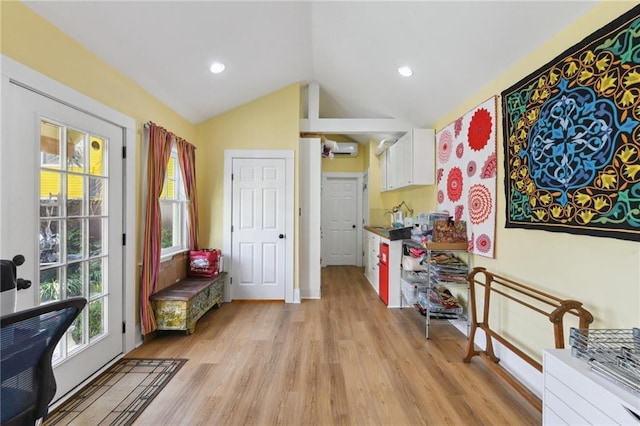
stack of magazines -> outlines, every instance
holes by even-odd
[[[440,283],[451,283],[460,284],[465,283],[467,275],[467,264],[459,258],[449,253],[441,252],[431,255],[430,274],[431,282]]]
[[[431,317],[456,319],[463,311],[457,300],[445,286],[437,286],[435,287],[429,288],[428,292],[420,292],[418,302],[421,308],[420,310],[425,316],[427,311]]]

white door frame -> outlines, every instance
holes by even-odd
[[[232,182],[233,158],[276,158],[285,160],[285,190],[286,202],[285,223],[286,228],[285,235],[285,259],[287,263],[285,267],[285,303],[300,303],[299,289],[294,295],[294,241],[297,237],[294,231],[294,187],[295,183],[294,174],[294,150],[224,150],[224,180],[223,195],[224,199],[223,216],[223,255],[230,259],[223,266],[225,271],[229,272],[232,256]],[[232,293],[227,282],[225,286],[224,301],[231,301]]]
[[[129,243],[123,249],[122,291],[123,299],[123,321],[129,325],[123,335],[123,354],[135,349],[136,344],[141,343],[142,339],[139,327],[135,327],[135,315],[138,309],[135,303],[136,297],[135,291],[136,287],[136,217],[136,185],[130,183],[135,181],[137,166],[135,143],[136,139],[136,123],[134,119],[119,112],[8,57],[2,54],[2,84],[12,82],[75,109],[108,122],[122,128],[123,134],[123,146],[128,148],[124,167],[123,212],[123,231],[128,237]],[[3,141],[10,140],[5,126],[0,128]]]
[[[369,202],[370,196],[369,191],[370,187],[369,178],[369,168],[363,172],[362,177],[362,185],[361,189],[362,197],[362,220],[361,222],[362,226],[369,225]]]
[[[323,188],[327,178],[355,178],[357,187],[356,214],[356,266],[361,267],[362,265],[362,254],[362,234],[363,230],[362,221],[362,195],[363,173],[343,172],[322,172],[322,182]],[[322,256],[322,267],[326,267],[326,260],[325,245],[323,240],[321,248]],[[323,227],[325,225],[323,217],[322,222]]]
[[[362,186],[361,190],[362,198],[362,215],[361,226],[364,227],[364,225],[369,225],[369,197],[370,199],[369,190],[370,187],[369,182],[369,169],[366,169],[362,175]],[[362,244],[362,265],[367,268],[368,258],[369,254],[364,251],[368,249],[368,243],[364,240],[368,240],[368,236],[363,230],[361,238]]]

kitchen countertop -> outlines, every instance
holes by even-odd
[[[410,238],[410,228],[411,227],[400,228],[382,227],[368,226],[364,226],[364,229],[377,235],[383,238],[390,240],[395,240],[405,238]],[[394,235],[393,236],[389,233],[392,231],[399,231],[393,234],[399,234],[403,233],[402,231],[408,228],[409,231],[405,231],[404,236]]]
[[[389,230],[393,228],[387,227],[386,227],[364,226],[364,229],[368,231],[378,235],[384,238],[389,239]]]

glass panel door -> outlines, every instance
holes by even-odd
[[[108,159],[109,139],[48,119],[40,119],[40,153],[39,256],[40,274],[38,298],[39,304],[81,295],[89,300],[88,306],[69,329],[54,354],[54,363],[60,361],[90,345],[108,333],[107,309],[108,301],[107,259],[108,235]]]

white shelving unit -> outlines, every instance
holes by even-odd
[[[467,281],[460,278],[466,277],[469,272],[470,258],[466,243],[430,243],[426,247],[412,240],[403,240],[403,254],[407,252],[409,248],[414,247],[426,250],[426,257],[421,271],[401,269],[401,287],[400,307],[410,306],[416,310],[415,305],[419,304],[425,311],[425,335],[428,340],[431,321],[442,320],[464,324],[468,335],[470,324],[468,310],[459,305],[455,308],[447,308],[430,301],[430,292],[442,288],[459,292],[461,290],[466,293],[467,306],[469,299],[469,285]],[[450,259],[447,263],[438,260],[446,257]]]

